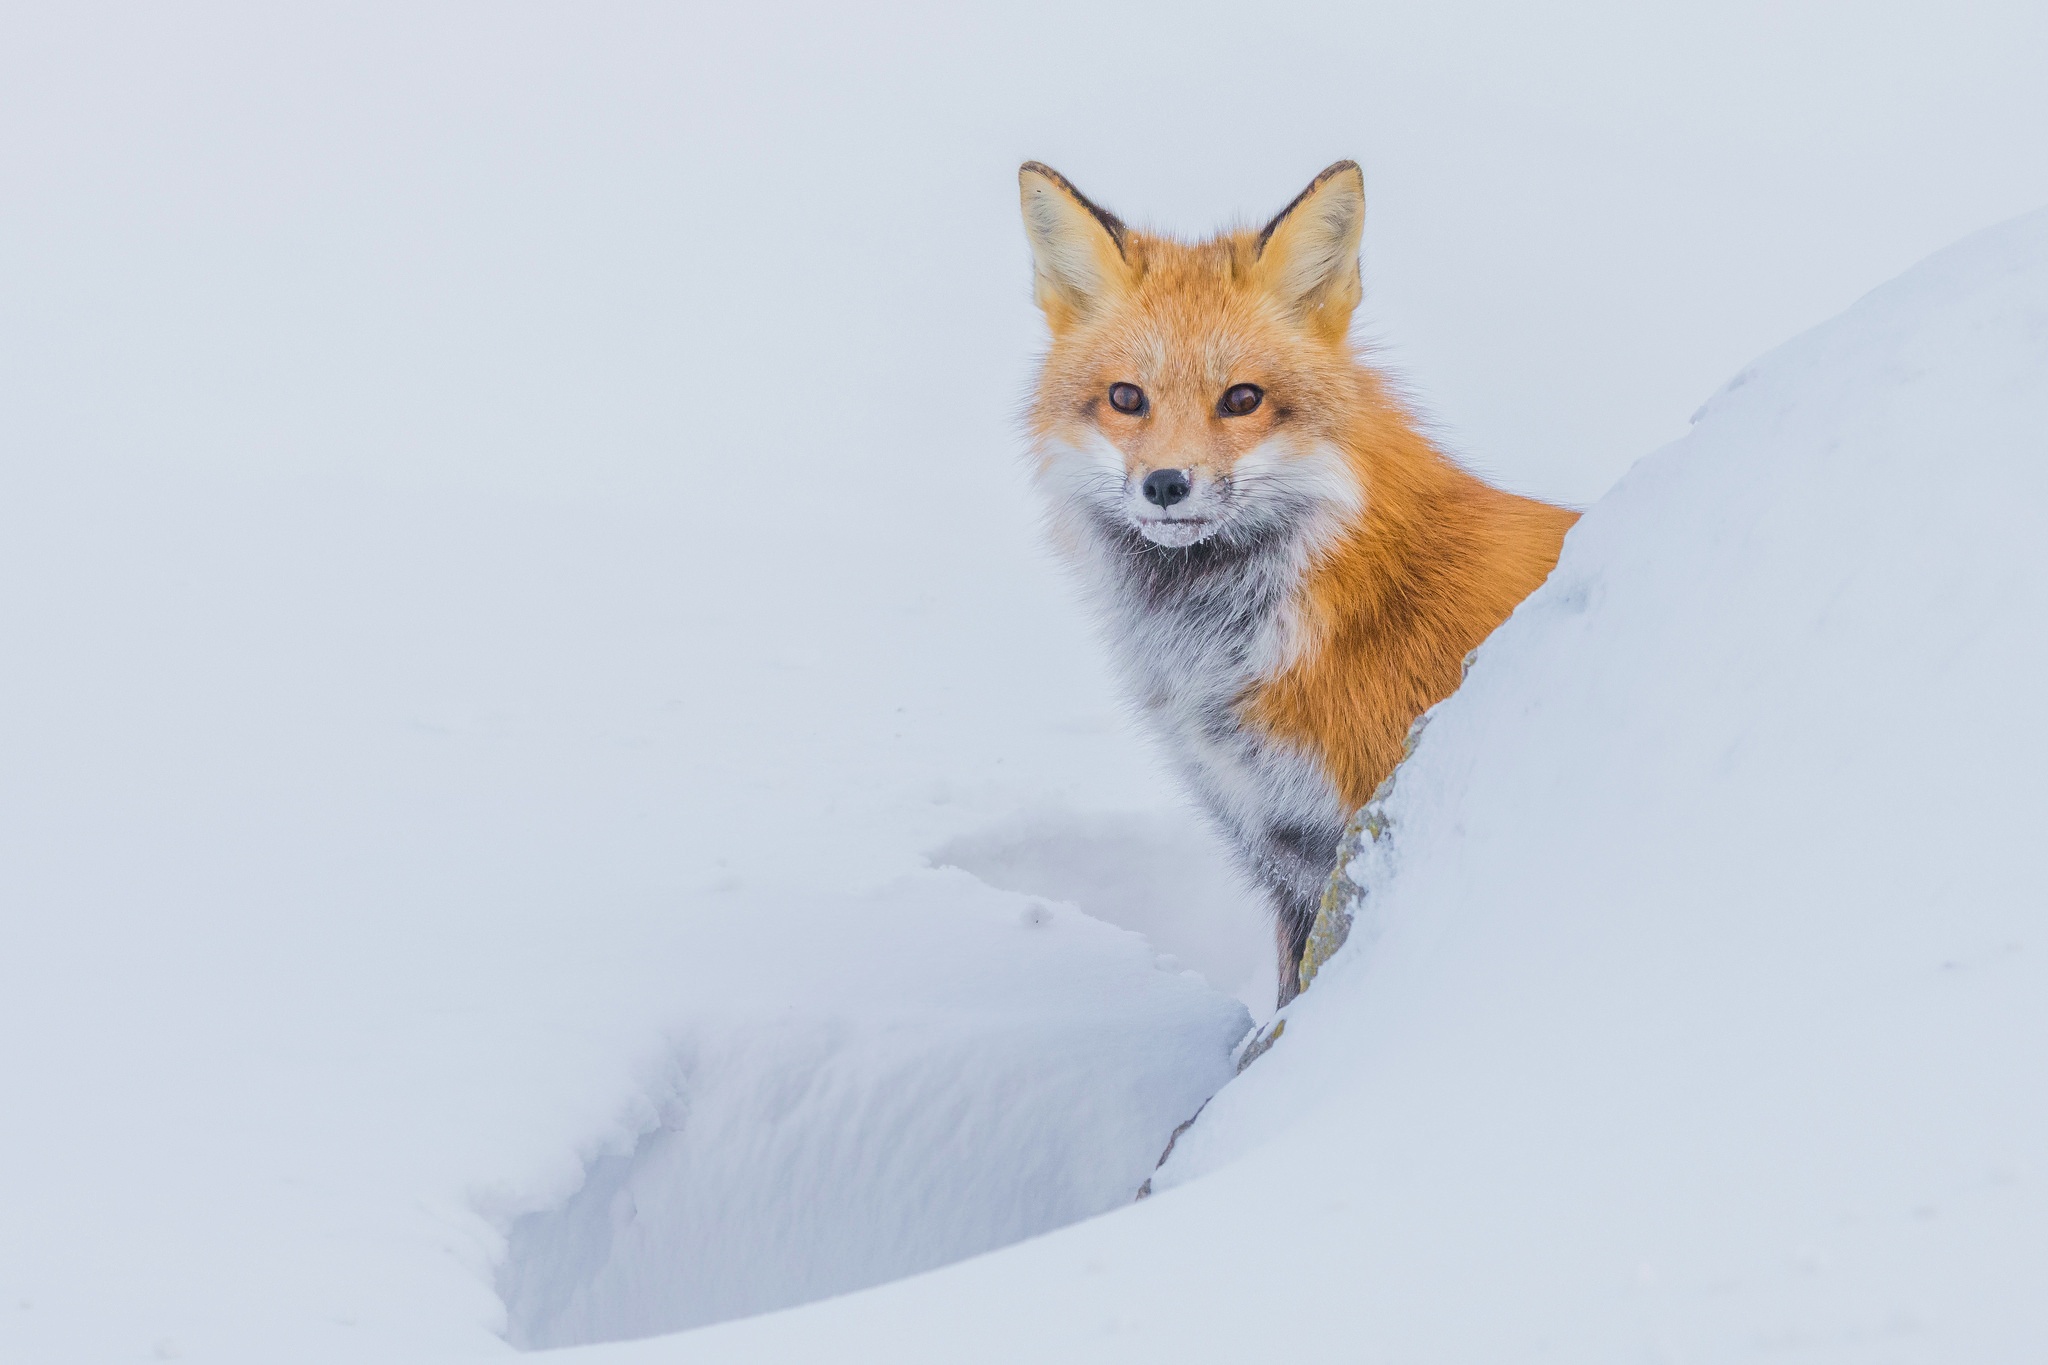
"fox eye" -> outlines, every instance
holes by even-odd
[[[1109,391],[1109,401],[1114,408],[1123,413],[1132,414],[1142,413],[1146,406],[1146,396],[1143,390],[1136,385],[1125,382],[1111,384]]]
[[[1218,407],[1220,414],[1228,416],[1239,416],[1249,414],[1258,407],[1263,397],[1263,389],[1253,384],[1238,384],[1229,388],[1219,401]]]

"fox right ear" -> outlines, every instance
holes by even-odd
[[[1061,175],[1040,163],[1027,161],[1019,171],[1022,216],[1033,255],[1036,299],[1055,332],[1095,310],[1103,301],[1126,286],[1130,274],[1124,250],[1129,231],[1118,218],[1088,200]]]
[[[1346,160],[1329,166],[1257,236],[1255,269],[1271,293],[1310,324],[1333,338],[1342,338],[1362,294],[1359,254],[1365,210],[1363,177],[1357,163]]]

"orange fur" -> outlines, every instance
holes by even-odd
[[[1297,663],[1261,685],[1245,700],[1248,720],[1318,753],[1347,806],[1361,806],[1400,760],[1412,721],[1459,686],[1464,659],[1548,576],[1577,512],[1495,489],[1450,462],[1360,365],[1357,403],[1341,445],[1368,490],[1365,514],[1304,578],[1300,602],[1305,632],[1314,644]]]

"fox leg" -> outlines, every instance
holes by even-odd
[[[1318,902],[1300,895],[1290,887],[1275,889],[1273,895],[1275,940],[1278,958],[1278,1007],[1284,1007],[1300,993],[1300,966],[1317,913]]]
[[[1320,907],[1321,895],[1335,861],[1342,825],[1326,828],[1319,823],[1274,823],[1263,830],[1251,849],[1251,861],[1268,893],[1273,913],[1279,978],[1278,1005],[1283,1007],[1299,993],[1299,967]]]

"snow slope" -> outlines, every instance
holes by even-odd
[[[575,1361],[1234,1360],[1267,1357],[1409,1361],[1661,1360],[1934,1361],[2039,1359],[2048,1349],[2048,1090],[2048,918],[2038,826],[2048,810],[2048,722],[2038,706],[2048,634],[2048,212],[1966,240],[1746,370],[1701,411],[1692,435],[1644,461],[1575,529],[1556,575],[1485,647],[1464,689],[1439,709],[1386,806],[1392,830],[1356,871],[1370,889],[1354,936],[1294,1008],[1282,1041],[1214,1100],[1160,1177],[1167,1192],[1135,1208],[918,1279],[689,1335],[563,1357]]]

